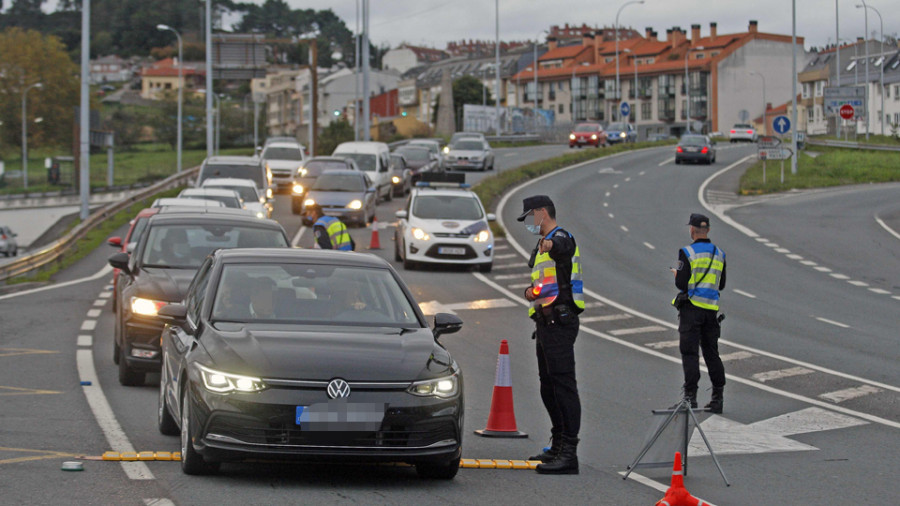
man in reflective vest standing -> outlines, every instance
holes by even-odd
[[[697,393],[700,376],[698,347],[702,351],[713,387],[711,401],[704,407],[714,413],[723,413],[725,377],[724,367],[718,352],[718,340],[720,336],[720,323],[724,315],[717,318],[720,291],[724,289],[726,280],[725,253],[708,239],[710,224],[709,217],[695,213],[689,217],[690,236],[693,243],[680,249],[677,268],[672,270],[675,275],[675,283],[680,292],[689,298],[679,308],[679,321],[680,347],[684,376],[684,398],[690,402],[692,408],[697,408]]]
[[[551,420],[551,448],[529,459],[543,461],[536,469],[540,474],[579,474],[577,454],[578,436],[580,428],[581,408],[576,379],[574,345],[579,329],[579,315],[584,309],[582,275],[579,251],[573,236],[557,225],[555,205],[547,195],[526,197],[523,202],[523,213],[517,218],[521,223],[527,219],[532,222],[525,224],[529,231],[541,237],[531,255],[528,266],[532,269],[531,284],[523,296],[530,302],[529,315],[535,322],[536,352],[537,356],[541,398]]]
[[[316,238],[316,247],[323,249],[331,249],[345,251],[351,251],[355,250],[355,245],[345,225],[337,218],[329,216],[325,216],[320,204],[313,204],[306,207],[307,216],[314,222],[313,227],[314,234]]]

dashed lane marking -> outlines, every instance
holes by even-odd
[[[145,506],[173,506],[176,504],[169,499],[165,498],[144,498],[143,501]]]
[[[891,293],[892,292],[883,289],[877,288],[868,288],[868,290],[874,293],[879,294],[886,295]]]
[[[622,225],[621,224],[620,229],[627,233],[629,230],[626,226]]]
[[[889,233],[893,236],[898,239],[900,239],[900,233],[897,232],[892,229],[882,220],[878,217],[876,215],[875,219],[877,223]]]
[[[608,207],[609,204],[607,202],[603,202],[603,207]]]
[[[652,343],[646,343],[645,346],[650,348],[659,350],[660,349],[664,349],[678,347],[680,346],[680,342],[677,340],[672,340],[670,341],[664,341]]]
[[[852,399],[880,392],[883,390],[869,385],[864,385],[859,387],[845,389],[819,395],[820,398],[836,403],[840,403]]]
[[[814,317],[816,320],[829,324],[843,328],[848,328],[851,326],[833,320],[827,319],[820,317]]]
[[[846,281],[854,286],[863,287],[869,287],[868,283],[862,281],[854,280],[853,280]]]
[[[791,253],[789,252],[791,251],[786,248],[776,248],[775,251],[779,253],[786,254]]]
[[[77,338],[77,346],[82,347],[92,347],[92,335],[79,335]]]
[[[100,298],[105,299],[110,298],[113,294],[112,292],[108,291],[106,292],[101,292],[99,295]]]
[[[771,242],[767,243],[765,243],[765,246],[772,248],[778,248],[780,247],[777,243]]]
[[[676,157],[672,157],[665,160],[658,164],[660,167],[674,161]]]
[[[619,186],[619,184],[614,184],[613,187],[615,189],[617,189]]]
[[[0,396],[8,396],[31,395],[41,395],[60,394],[63,392],[49,390],[25,388],[5,386],[0,386]]]
[[[106,302],[107,302],[105,299],[101,298],[96,300],[95,301],[93,305],[97,307],[105,306]]]
[[[645,242],[643,243],[648,249],[655,250],[655,246],[654,246],[648,242]]]
[[[815,266],[819,265],[815,262],[810,260],[804,260],[800,262],[800,263],[807,266]]]
[[[609,333],[615,336],[626,335],[639,334],[653,332],[666,331],[667,329],[661,326],[657,326],[653,325],[655,326],[650,326],[631,328],[610,330]]]
[[[524,268],[525,266],[520,264],[514,263],[510,263],[512,264],[507,264],[495,265],[494,264],[492,268],[495,270],[500,269],[502,270],[507,269]]]
[[[800,255],[796,254],[791,254],[787,255],[787,258],[794,260],[801,260],[804,258]]]
[[[848,280],[849,278],[849,276],[843,274],[835,273],[831,273],[830,276],[837,279],[842,280]]]
[[[300,228],[292,239],[291,242],[291,246],[296,247],[297,247],[303,235],[307,229],[307,228],[308,227],[302,226]]]
[[[734,289],[733,292],[740,295],[750,298],[754,299],[757,297],[756,296],[747,292],[738,289]]]
[[[59,353],[58,351],[46,350],[35,349],[15,348],[0,348],[0,357],[17,356],[21,355],[38,354],[54,354]]]
[[[525,277],[527,277],[527,274],[509,274],[507,275],[497,275],[493,276],[493,279],[498,280],[519,279]],[[494,266],[495,269],[498,266]]]
[[[494,247],[495,250],[504,250],[509,249],[509,246],[504,244],[495,244]]]
[[[99,309],[91,309],[87,311],[87,317],[92,318],[98,318],[100,315],[102,311]]]
[[[614,219],[614,214],[612,213],[608,213],[608,217],[612,219],[613,217]]]
[[[755,240],[759,242],[764,242],[762,243],[771,242],[766,238],[760,237],[756,237]]]
[[[630,177],[626,177],[624,180],[624,182],[628,182],[632,179]]]
[[[519,256],[515,254],[510,253],[512,254],[507,254],[495,255],[494,258],[496,260],[502,259],[515,258]]]
[[[814,373],[814,371],[810,369],[802,367],[794,367],[783,369],[763,372],[752,375],[753,379],[762,382],[771,381],[784,378],[810,374]]]
[[[824,266],[818,266],[814,267],[815,270],[821,272],[832,272],[832,269],[829,268]]]
[[[97,322],[96,320],[84,320],[80,328],[80,330],[88,331],[92,331],[96,328]]]
[[[720,355],[720,359],[724,362],[734,361],[737,360],[741,360],[754,357],[755,355],[746,351],[739,351],[731,353]]]
[[[586,317],[580,318],[580,323],[585,323],[602,322],[622,320],[633,318],[630,314],[621,313],[623,314],[617,314],[598,316]]]

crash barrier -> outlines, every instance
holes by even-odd
[[[888,151],[900,151],[900,146],[896,146],[873,144],[859,143],[850,141],[824,140],[807,139],[806,144],[810,146],[820,146],[844,148],[865,150]]]
[[[147,187],[128,197],[116,202],[107,205],[96,211],[61,238],[38,250],[13,261],[0,266],[0,282],[24,274],[59,260],[77,245],[78,241],[83,238],[92,230],[120,211],[134,204],[150,197],[162,191],[180,186],[196,176],[201,167],[197,166],[175,174],[159,182]]]
[[[495,383],[492,395],[491,406],[486,428],[474,431],[477,435],[485,437],[512,438],[526,438],[527,434],[518,430],[515,417],[513,399],[508,343],[505,339],[501,341],[496,370]]]

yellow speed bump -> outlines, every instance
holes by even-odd
[[[99,460],[106,461],[181,461],[181,452],[158,452],[146,451],[136,452],[118,452],[108,451],[103,453]],[[87,460],[96,460],[96,458],[86,457]]]
[[[502,459],[460,459],[460,468],[483,469],[507,469],[520,470],[535,469],[537,465],[541,463],[540,461],[510,460]]]

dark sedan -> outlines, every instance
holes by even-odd
[[[705,135],[683,135],[676,148],[675,163],[680,164],[684,162],[692,162],[710,164],[715,163],[716,159],[716,155],[715,142]]]
[[[412,173],[412,183],[418,182],[421,178],[423,173],[435,172],[440,170],[439,160],[426,146],[404,145],[394,150],[394,154],[402,155],[406,160],[408,166]]]
[[[302,210],[302,205],[306,194],[312,187],[319,175],[328,170],[359,170],[354,160],[350,158],[323,156],[319,157],[314,157],[306,160],[297,172],[291,192],[292,206],[291,206],[293,214],[300,214]]]
[[[460,330],[462,323],[455,315],[438,314],[431,330],[407,287],[388,262],[375,256],[341,252],[292,249],[240,249],[214,252],[200,267],[182,304],[165,306],[159,313],[169,324],[162,333],[163,358],[157,423],[162,434],[181,435],[181,467],[187,475],[216,471],[222,461],[268,458],[380,460],[413,463],[422,477],[451,479],[457,473],[461,451],[463,411],[463,383],[461,370],[437,337]]]
[[[375,216],[376,204],[376,188],[366,173],[362,171],[340,170],[331,170],[320,175],[307,193],[301,211],[303,215],[302,221],[304,225],[311,225],[312,221],[306,216],[306,207],[314,203],[320,205],[325,215],[337,217],[346,223],[356,223],[363,227]]]
[[[156,312],[167,303],[180,302],[197,269],[210,252],[223,248],[246,247],[288,247],[289,243],[283,228],[275,221],[248,216],[245,211],[220,208],[214,212],[189,212],[159,213],[150,218],[132,254],[118,252],[109,257],[109,264],[121,271],[117,284],[113,358],[119,369],[119,382],[124,385],[139,385],[144,383],[146,373],[158,371],[160,367],[159,338],[163,325]]]

